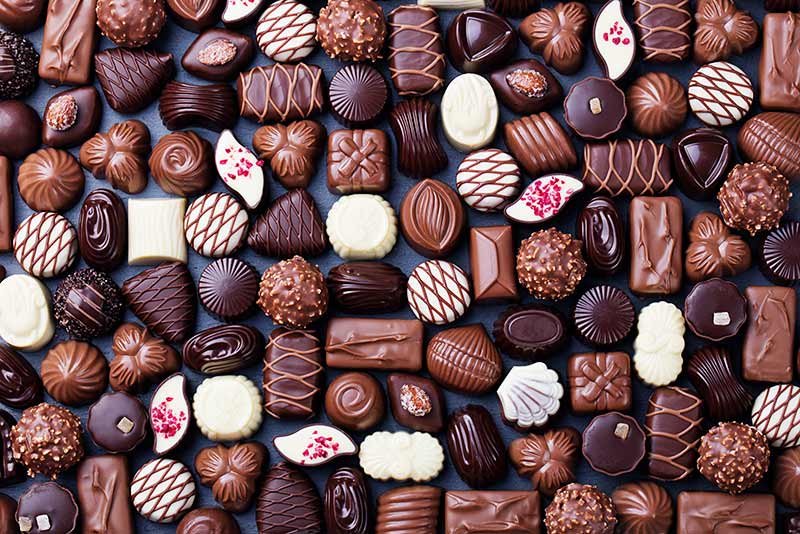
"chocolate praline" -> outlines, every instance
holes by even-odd
[[[777,229],[771,231],[760,241],[758,252],[760,269],[764,275],[774,283],[781,285],[792,286],[800,282],[800,221],[790,221]]]
[[[782,452],[777,458],[774,464],[772,482],[771,486],[774,494],[778,497],[783,504],[792,508],[796,508],[800,507],[800,475],[800,448],[795,447]]]
[[[198,372],[210,375],[225,374],[239,370],[252,365],[263,356],[265,342],[263,334],[257,329],[249,325],[237,324],[215,326],[199,332],[190,338],[184,343],[182,353],[184,363],[190,368]]]
[[[241,260],[234,258],[223,258],[214,261],[204,268],[198,280],[198,293],[201,304],[208,312],[224,321],[234,321],[248,315],[254,310],[259,291],[259,281],[258,274],[252,266]]]
[[[0,102],[0,155],[15,159],[22,159],[35,150],[41,144],[41,122],[38,112],[24,102],[17,100],[8,100]]]
[[[352,64],[341,69],[331,79],[328,90],[329,96],[330,110],[335,119],[347,128],[365,128],[377,122],[383,114],[389,100],[389,90],[386,80],[378,70],[366,64]]]
[[[79,339],[89,339],[103,335],[111,331],[119,322],[125,309],[120,290],[112,278],[105,273],[91,268],[79,270],[69,275],[60,283],[53,296],[53,312],[58,324],[72,336]]]
[[[105,389],[108,382],[108,364],[106,359],[97,347],[85,342],[73,340],[68,340],[59,343],[50,349],[41,364],[41,376],[45,388],[52,397],[61,403],[73,406],[77,406],[89,403],[97,399]]]
[[[81,441],[81,423],[79,418],[69,410],[53,404],[42,403],[25,410],[11,432],[12,448],[14,459],[27,467],[29,476],[33,477],[38,474],[54,479],[80,461],[85,453]],[[59,436],[57,440],[52,439],[52,436]]]
[[[726,348],[719,346],[707,346],[699,349],[690,356],[687,363],[686,372],[691,383],[703,399],[703,407],[705,414],[713,420],[722,421],[737,420],[749,412],[753,404],[753,396],[744,386],[734,373],[729,352]]]
[[[564,119],[577,134],[586,139],[601,140],[619,131],[628,113],[625,94],[614,82],[606,78],[588,77],[572,86],[564,101]]]
[[[217,508],[197,508],[187,513],[177,525],[175,533],[180,534],[240,534],[240,528],[235,518],[227,511]]]
[[[39,56],[30,40],[21,35],[13,32],[0,30],[0,101],[25,97],[32,93],[38,82],[38,70]]]
[[[532,361],[541,359],[556,353],[565,346],[569,338],[569,326],[565,318],[558,309],[549,306],[537,304],[509,307],[494,323],[492,333],[498,348],[513,357]]]
[[[221,28],[210,28],[199,35],[188,47],[182,58],[181,63],[185,70],[198,77],[212,81],[229,81],[233,79],[250,64],[255,52],[255,45],[252,37]]]
[[[587,344],[603,347],[613,345],[620,342],[631,332],[635,318],[635,310],[630,298],[621,290],[612,286],[596,286],[586,291],[576,302],[573,315],[576,336]]]
[[[490,74],[489,81],[501,102],[515,113],[522,115],[526,115],[542,111],[559,103],[563,97],[563,88],[558,80],[545,65],[534,59],[523,59],[494,71]]]
[[[370,533],[371,519],[369,493],[364,475],[360,470],[345,467],[337,470],[329,476],[325,486],[324,497],[324,511],[325,521],[329,534],[366,534]]]
[[[546,508],[544,522],[548,534],[575,534],[574,525],[580,525],[582,534],[613,534],[618,522],[613,504],[609,496],[602,492],[594,486],[572,483],[561,488],[557,491],[553,500]]]
[[[27,534],[71,534],[75,532],[78,518],[79,508],[72,493],[66,488],[54,482],[46,482],[32,484],[27,491],[20,496],[16,514],[16,518],[21,531]]]
[[[580,248],[581,244],[569,234],[561,232],[554,228],[533,232],[528,238],[522,241],[516,258],[516,270],[519,282],[535,297],[542,299],[560,300],[572,294],[587,272],[587,265],[582,256]]]
[[[293,258],[276,263],[265,271],[260,282],[258,304],[264,312],[268,316],[277,324],[297,328],[303,328],[325,315],[328,307],[328,292],[324,277],[317,267],[309,263],[300,256],[294,256]]]
[[[616,412],[611,412],[593,418],[583,431],[582,438],[582,454],[594,470],[610,476],[618,476],[633,471],[645,456],[645,434],[638,422],[632,417]]]
[[[761,231],[770,230],[779,226],[780,220],[789,207],[789,201],[792,196],[787,178],[780,173],[774,166],[762,162],[739,164],[731,170],[717,195],[720,205],[720,210],[726,224],[732,228],[747,231],[752,236]]]
[[[380,58],[386,36],[386,24],[381,6],[372,0],[329,0],[326,6],[320,10],[317,25],[316,38],[327,55],[340,61],[374,61]]]
[[[674,137],[671,144],[672,160],[675,171],[674,176],[676,182],[681,191],[689,197],[696,200],[706,200],[713,197],[726,177],[730,164],[734,161],[733,144],[721,131],[711,128],[696,128],[682,132]]]
[[[91,137],[97,132],[101,118],[102,104],[97,90],[91,86],[70,89],[57,94],[49,99],[43,112],[42,131],[42,142],[47,145],[62,148],[71,148],[79,145]]]
[[[195,196],[208,189],[216,178],[215,168],[213,160],[213,148],[210,142],[191,131],[181,131],[167,134],[158,141],[154,147],[148,162],[152,176],[164,192],[180,196]]]
[[[632,125],[635,131],[643,136],[653,138],[663,136],[676,130],[684,122],[688,109],[688,105],[685,90],[679,81],[665,73],[659,72],[648,72],[634,81],[628,88],[626,97]]]
[[[736,422],[725,422],[709,430],[701,439],[697,467],[701,474],[721,489],[732,494],[738,494],[758,483],[766,473],[769,467],[770,451],[768,441],[764,434],[752,426]]]
[[[15,408],[25,408],[34,404],[38,404],[42,399],[43,387],[41,379],[32,365],[12,348],[0,344],[0,403]]]
[[[471,9],[458,13],[449,26],[447,33],[447,48],[448,56],[453,66],[462,72],[477,73],[487,72],[504,64],[508,61],[517,49],[518,41],[516,32],[513,27],[504,17],[490,11],[475,9]]]
[[[163,0],[137,0],[133,2],[117,2],[113,0],[97,0],[96,12],[97,16],[97,25],[105,36],[117,45],[128,48],[136,48],[144,46],[156,39],[166,21],[166,14]]]
[[[110,392],[101,396],[99,400],[90,407],[88,412],[87,431],[96,445],[112,453],[124,453],[132,451],[147,437],[148,419],[147,412],[141,401],[136,397],[125,392]]]
[[[125,208],[119,196],[111,190],[102,188],[91,191],[86,197],[80,210],[78,230],[79,246],[81,255],[88,265],[101,271],[108,272],[114,271],[123,262],[127,249],[127,216]]]
[[[383,391],[379,382],[369,374],[361,372],[346,372],[335,378],[328,386],[325,395],[325,411],[330,420],[336,424],[350,430],[361,432],[368,430],[376,425],[383,419],[385,412],[385,404]]]
[[[445,412],[444,397],[439,387],[434,381],[422,376],[403,373],[392,373],[386,379],[388,394],[392,413],[396,421],[401,425],[416,431],[437,433],[443,429]]]
[[[684,317],[689,327],[696,336],[713,341],[720,341],[735,336],[747,320],[747,302],[734,283],[717,278],[713,278],[702,282],[694,286],[685,299],[684,308]]]

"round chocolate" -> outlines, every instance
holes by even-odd
[[[97,399],[105,389],[108,382],[108,364],[106,359],[98,348],[88,343],[74,340],[69,340],[58,343],[50,349],[41,364],[41,375],[44,386],[48,393],[57,401],[72,406],[77,406],[89,403]]]
[[[22,159],[35,150],[41,144],[41,121],[38,114],[34,109],[23,102],[16,100],[7,100],[0,102],[0,155],[15,159]],[[0,70],[2,70],[2,59],[0,55]]]
[[[730,172],[717,195],[720,205],[720,210],[726,224],[732,228],[747,231],[752,236],[761,231],[768,230],[778,227],[780,220],[789,207],[790,192],[788,180],[773,166],[762,162],[738,164]]]
[[[536,298],[543,299],[560,300],[572,294],[587,272],[587,266],[580,251],[581,243],[569,234],[561,232],[554,228],[534,232],[521,243],[516,260],[516,270],[519,282]]]
[[[733,144],[721,131],[711,128],[696,128],[685,131],[674,137],[671,145],[672,159],[675,171],[674,176],[676,182],[681,191],[689,197],[696,200],[706,200],[712,198],[717,192],[721,184],[725,180],[730,164],[734,161]]]
[[[176,528],[175,534],[240,534],[240,528],[235,518],[227,511],[217,508],[197,508],[189,512],[181,519]]]
[[[258,304],[264,312],[268,316],[277,324],[295,328],[304,328],[326,314],[328,305],[328,292],[324,277],[317,267],[309,263],[300,256],[294,256],[293,258],[276,263],[265,271],[260,282]]]
[[[725,422],[709,430],[701,439],[697,467],[701,474],[721,489],[732,494],[738,494],[755,485],[761,480],[768,470],[770,454],[769,444],[765,435],[753,426],[735,422]]]
[[[548,534],[575,534],[574,525],[580,525],[580,534],[613,534],[617,524],[617,519],[612,501],[609,497],[594,486],[575,483],[571,483],[561,488],[557,491],[553,500],[546,508],[544,522]]]
[[[558,309],[544,305],[532,304],[531,305],[510,307],[494,322],[493,333],[496,345],[504,352],[516,358],[533,361],[541,359],[556,353],[564,347],[569,338],[569,327],[566,320]]]
[[[117,194],[110,190],[101,188],[91,191],[84,201],[80,211],[78,233],[80,253],[88,265],[105,272],[110,272],[116,269],[123,261],[127,252],[127,215],[122,201]]]
[[[387,263],[371,261],[357,261],[337,265],[330,270],[327,280],[331,301],[346,313],[359,314],[385,313],[400,310],[406,306],[406,289],[407,277],[400,269]]]
[[[164,192],[180,196],[195,196],[208,189],[216,178],[215,166],[213,160],[213,148],[210,142],[191,131],[181,131],[167,134],[158,141],[154,147],[148,162],[154,179]]]
[[[136,48],[144,46],[155,40],[165,23],[166,17],[163,0],[131,0],[124,2],[120,2],[113,0],[97,0],[96,10],[97,18],[97,24],[103,34],[117,45],[128,48]]]
[[[16,519],[21,531],[27,534],[71,534],[75,532],[77,524],[79,510],[73,494],[66,488],[54,482],[34,483],[20,496],[16,513]]]
[[[363,432],[375,426],[383,419],[385,412],[385,402],[382,388],[379,382],[369,374],[361,372],[346,372],[336,377],[329,385],[325,394],[325,410],[328,417],[335,424],[349,430]]]
[[[348,128],[364,128],[373,124],[379,120],[386,108],[389,98],[389,92],[387,83],[382,74],[374,68],[365,64],[353,64],[340,69],[332,78],[329,85],[329,96],[330,110],[335,119]]]
[[[612,493],[611,498],[616,510],[621,531],[626,534],[661,534],[669,532],[672,524],[673,508],[671,497],[663,487],[656,483],[648,481],[641,482],[630,482],[617,487]]]
[[[210,314],[224,321],[234,321],[242,318],[252,312],[259,293],[259,280],[258,275],[254,268],[245,262],[235,258],[222,258],[211,263],[204,268],[198,280],[198,293],[201,304]]]
[[[47,145],[62,148],[68,148],[78,146],[97,132],[101,118],[102,104],[97,90],[91,86],[73,88],[57,94],[49,99],[43,112],[42,133],[42,142]]]
[[[601,140],[619,131],[628,113],[624,91],[623,93],[611,79],[595,77],[587,77],[572,86],[564,101],[564,119],[578,135],[586,139]]]
[[[30,41],[22,35],[8,31],[0,30],[0,100],[7,100],[25,97],[32,93],[37,84],[38,79],[37,70],[38,72],[39,55]],[[36,130],[40,127],[37,114]]]
[[[790,221],[781,227],[769,232],[759,244],[759,266],[763,274],[772,281],[777,284],[790,286],[800,282],[800,221]]]
[[[648,72],[635,80],[627,89],[627,104],[630,114],[631,123],[635,131],[643,136],[653,138],[663,136],[674,131],[681,126],[685,119],[688,111],[686,93],[680,82],[667,74],[660,72]]]
[[[44,148],[28,156],[19,168],[18,177],[19,193],[28,206],[37,211],[46,211],[63,212],[72,207],[82,196],[84,188],[84,178],[83,171],[77,161],[69,152],[52,148]]]
[[[55,404],[41,403],[23,411],[22,415],[11,431],[12,449],[14,459],[28,468],[28,474],[32,477],[38,474],[54,479],[80,461],[85,453],[80,439],[82,433],[80,419],[72,412]],[[56,435],[59,439],[52,439]]]
[[[518,45],[517,33],[507,19],[493,12],[480,9],[470,9],[458,13],[449,26],[447,33],[447,52],[453,66],[462,72],[475,73],[487,72],[506,64],[514,54]]]
[[[67,276],[59,285],[53,297],[53,312],[57,323],[72,336],[79,339],[89,339],[109,333],[120,321],[125,308],[119,288],[111,277],[105,273],[91,268],[79,270]]]
[[[110,392],[103,395],[88,410],[87,430],[94,443],[98,446],[112,453],[124,453],[132,451],[144,440],[147,434],[148,420],[146,409],[139,399],[125,392]]]
[[[633,471],[645,456],[645,434],[638,422],[632,417],[616,412],[611,412],[593,418],[583,431],[582,438],[582,454],[594,470],[609,476],[618,476]]]
[[[573,316],[576,336],[582,341],[588,344],[603,347],[614,345],[620,342],[631,332],[635,318],[635,310],[630,298],[621,290],[612,286],[596,286],[586,291],[577,301],[574,309]]]
[[[747,320],[747,302],[734,283],[717,278],[713,278],[696,284],[685,299],[684,308],[684,317],[693,333],[699,337],[713,341],[720,341],[735,336]]]
[[[380,58],[386,36],[386,24],[381,6],[372,0],[329,0],[326,6],[320,10],[317,25],[317,40],[327,55],[340,61],[374,61]]]

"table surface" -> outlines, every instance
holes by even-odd
[[[195,78],[180,68],[180,58],[196,35],[181,28],[168,18],[168,22],[152,48],[173,53],[178,67],[177,79],[184,82],[209,83]],[[506,444],[523,435],[501,422],[495,393],[477,397],[447,391],[445,397],[449,410],[467,403],[481,404],[491,411]],[[627,481],[648,479],[644,461],[634,473],[619,477],[609,477],[593,471],[585,460],[580,460],[577,470],[577,481],[596,485],[606,492]],[[137,118],[148,125],[154,143],[169,131],[162,125],[155,102],[139,114],[123,116],[113,111],[104,103],[101,131],[126,118]],[[263,442],[269,449],[270,466],[281,459],[272,446],[272,437],[293,431],[308,422],[282,421],[265,416],[262,426],[253,439]],[[649,71],[665,71],[685,84],[698,66],[689,61],[667,66],[640,62],[639,58],[622,84],[623,89],[637,76]],[[568,314],[577,297],[593,285],[610,283],[627,291],[627,269],[610,279],[588,274],[574,296],[557,303],[556,307]],[[407,274],[425,259],[410,248],[401,236],[396,245],[384,260],[399,267]],[[337,198],[326,189],[324,156],[309,189],[324,218]],[[474,305],[454,326],[480,322],[489,329],[506,305]],[[182,446],[170,455],[193,468],[194,457],[198,450],[213,444],[193,428]],[[576,75],[566,76],[553,72],[567,91],[572,84],[590,75],[603,75],[588,40],[583,67]],[[397,171],[396,156],[392,161],[392,187],[385,197],[397,211],[404,194],[417,182]],[[440,126],[439,138],[447,153],[449,161],[447,168],[433,177],[455,187],[455,171],[464,156],[448,144]],[[590,196],[585,194],[575,200],[551,223],[562,231],[574,233],[577,212]],[[592,349],[573,339],[562,352],[545,360],[547,365],[556,370],[564,383],[567,356]],[[702,210],[718,211],[717,201],[699,202],[688,199],[674,186],[670,193],[681,198],[684,209],[684,227]],[[321,467],[306,470],[321,491],[330,472],[341,466],[357,466],[357,457],[347,457]],[[714,486],[696,472],[686,481],[663,484],[674,497],[683,490],[716,490]],[[633,383],[634,403],[630,413],[642,424],[651,388],[634,378]],[[567,411],[568,400],[565,394],[559,414],[551,420],[550,426],[571,425],[581,432],[592,416],[574,416]],[[761,39],[755,49],[730,60],[746,71],[754,85],[758,85],[757,70]],[[448,489],[467,489],[447,458],[444,470],[430,483]],[[305,62],[322,66],[327,81],[345,64],[329,59],[318,46]],[[469,227],[506,224],[502,214],[485,214],[466,208]],[[49,97],[65,88],[52,88],[41,82],[36,91],[26,101],[41,113]],[[528,489],[531,483],[509,467],[506,477],[490,489]],[[276,261],[243,248],[235,256],[252,264],[260,273]],[[137,532],[144,534],[174,533],[175,525],[158,525],[136,515]],[[769,283],[755,267],[733,279],[742,290],[749,285],[761,285]],[[147,441],[129,455],[132,473],[154,456]],[[240,118],[234,130],[238,139],[248,146],[258,125]],[[343,261],[329,248],[324,255],[313,259],[324,273]],[[469,271],[468,245],[465,237],[449,259]],[[210,260],[189,250],[189,268],[195,281]],[[253,508],[236,516],[244,534],[256,534]],[[260,329],[266,336],[275,327],[267,317],[259,312],[244,321]],[[760,1],[738,0],[739,8],[751,10],[760,26],[765,12]],[[144,268],[125,265],[112,274],[118,285]],[[215,506],[210,489],[198,484],[197,506]],[[23,272],[11,253],[0,255],[0,261],[10,274]],[[148,187],[136,198],[157,198],[167,196],[151,178]],[[33,211],[16,194],[15,219],[18,223]],[[202,309],[198,309],[197,331],[219,324]],[[730,349],[738,373],[741,335],[724,343]],[[373,500],[384,491],[400,484],[369,481]],[[94,178],[88,173],[84,195],[97,188],[110,187],[108,183]],[[316,117],[329,131],[342,128],[329,113]],[[257,365],[242,371],[261,387],[262,365]],[[704,344],[687,330],[685,355]],[[183,369],[189,378],[191,395],[204,377],[188,369]],[[665,299],[681,307],[690,285],[685,283],[682,291]],[[111,360],[110,335],[93,341]],[[17,498],[30,485],[30,481],[1,490]],[[515,225],[515,244],[527,237],[534,228]],[[46,351],[24,354],[38,371]],[[378,429],[403,430],[388,413]],[[75,468],[58,480],[75,491]],[[501,105],[499,133],[503,124],[517,116]],[[453,11],[440,11],[442,29],[446,29],[455,15]],[[397,155],[395,139],[385,119],[378,127],[387,132],[392,144],[392,154]],[[285,192],[275,180],[270,179],[270,199]],[[87,455],[102,454],[86,435],[84,441]],[[637,310],[659,299],[632,297]],[[614,348],[632,353],[633,335]],[[516,55],[520,58],[536,57],[520,42]],[[80,201],[66,216],[77,226]],[[28,36],[39,50],[42,34],[41,28]],[[404,2],[381,1],[385,14]],[[527,363],[504,356],[505,369]],[[683,128],[702,126],[691,112]],[[272,62],[258,51],[253,65],[265,65]],[[564,125],[562,109],[559,104],[549,111]],[[734,140],[740,124],[723,129],[730,139]],[[215,132],[195,130],[213,143],[218,139]],[[628,200],[617,199],[616,203],[626,219]],[[50,346],[68,337],[63,330],[58,329]],[[787,218],[798,218],[798,202],[793,202]],[[88,409],[84,407],[74,410],[85,425]],[[448,82],[460,73],[448,64],[446,75]],[[746,385],[755,395],[767,385],[753,383]],[[501,134],[497,135],[491,146],[505,149]],[[410,309],[387,316],[413,318]],[[326,380],[330,381],[342,371],[326,369]],[[577,153],[582,155],[582,141],[572,134]],[[426,339],[442,328],[426,325]],[[316,13],[325,3],[315,0],[308,4]],[[381,60],[377,66],[388,79],[387,62]],[[52,279],[45,281],[52,293],[60,280]],[[770,491],[763,480],[752,492]],[[99,50],[113,46],[107,39],[101,38]],[[225,191],[221,181],[217,179],[212,190]],[[130,311],[126,311],[125,320],[139,322]],[[602,4],[592,2],[589,7],[595,14]],[[629,128],[619,137],[637,137]],[[327,421],[326,416],[320,412],[312,421]],[[241,30],[254,37],[254,25]],[[676,384],[690,385],[683,374]],[[441,91],[429,98],[439,104]],[[748,116],[761,111],[755,103]],[[535,299],[526,294],[522,301],[527,304]],[[317,325],[323,340],[325,323]],[[140,399],[148,403],[152,389]],[[394,103],[401,100],[392,87]],[[382,382],[386,373],[374,373]],[[553,6],[555,2],[546,0],[544,7]],[[512,19],[516,28],[521,19]],[[18,418],[20,410],[10,410]],[[118,192],[124,200],[130,195]],[[359,443],[364,436],[354,435]],[[671,138],[658,139],[666,144]],[[86,267],[80,259],[77,267]],[[526,185],[533,177],[525,176]],[[628,6],[628,19],[633,20]]]

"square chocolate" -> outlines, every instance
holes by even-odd
[[[629,286],[632,291],[641,295],[664,295],[678,292],[682,285],[683,259],[683,237],[682,204],[678,197],[667,196],[663,197],[637,196],[630,202],[629,211],[630,245],[631,249],[630,260]]]
[[[763,19],[763,44],[759,68],[760,103],[763,108],[791,111],[800,111],[800,88],[798,84],[800,80],[800,45],[800,13],[769,13]]]
[[[732,495],[720,492],[694,492],[684,491],[678,495],[676,534],[725,533],[749,533],[776,534],[775,510],[775,496],[767,494]]]
[[[796,294],[793,288],[777,286],[750,286],[745,291],[748,320],[742,351],[742,373],[745,380],[785,383],[791,382],[793,375],[793,346],[796,312]]]
[[[470,229],[470,260],[475,302],[492,302],[515,301],[519,299],[516,283],[515,256],[512,227],[507,225],[500,226],[476,227]]]
[[[418,431],[436,433],[443,429],[445,411],[444,406],[444,398],[438,385],[430,379],[417,375],[402,373],[393,373],[388,376],[386,381],[392,414],[397,422],[403,426]]]
[[[445,534],[454,534],[511,531],[532,534],[540,534],[542,519],[540,509],[540,497],[538,491],[447,491],[445,495]],[[501,525],[513,526],[513,529],[498,529]]]
[[[626,411],[631,408],[632,394],[630,359],[629,355],[623,352],[594,352],[574,354],[568,358],[567,373],[569,382],[571,406],[573,411],[580,414],[610,411]]]
[[[334,194],[369,193],[381,193],[387,191],[390,185],[389,146],[387,134],[379,129],[368,129],[364,130],[338,130],[331,133],[328,139],[327,174],[328,189]]]

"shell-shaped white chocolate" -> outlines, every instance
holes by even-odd
[[[490,148],[473,152],[466,156],[459,166],[456,175],[456,185],[459,194],[467,205],[479,211],[488,212],[499,210],[518,194],[521,181],[519,167],[511,155],[498,149]]]
[[[132,480],[130,492],[133,505],[140,514],[147,519],[154,522],[165,523],[173,522],[183,513],[193,506],[196,496],[196,486],[191,473],[185,465],[172,459],[161,458],[147,462],[136,472]]]
[[[257,208],[263,200],[264,194],[264,175],[261,161],[248,149],[241,144],[230,130],[224,130],[219,137],[215,149],[215,162],[218,174],[228,188],[236,193],[248,209],[252,210]]]
[[[780,384],[768,388],[761,392],[756,398],[753,405],[751,415],[753,425],[767,437],[773,447],[784,448],[790,448],[800,445],[800,387],[789,384]]]
[[[454,78],[447,87],[441,101],[441,119],[445,135],[452,146],[463,153],[481,148],[489,144],[494,137],[499,117],[499,112],[497,99],[491,86],[487,80],[478,74],[466,73]]]
[[[583,190],[583,182],[567,174],[556,173],[540,177],[527,186],[519,197],[505,208],[504,213],[508,219],[525,224],[533,224],[543,222],[555,217],[573,196]]]
[[[273,441],[274,448],[287,460],[297,465],[305,467],[313,467],[327,463],[340,456],[356,454],[358,448],[350,436],[338,428],[330,425],[322,424],[313,424],[301,428],[291,434],[275,437]]]
[[[560,400],[563,396],[564,390],[557,373],[542,362],[537,362],[526,366],[513,366],[497,390],[497,394],[500,401],[504,419],[520,427],[526,428],[545,425],[550,417],[558,411],[560,406]]]
[[[637,325],[638,334],[634,342],[634,364],[639,377],[646,383],[655,387],[668,385],[676,380],[681,371],[683,363],[682,354],[685,344],[684,340],[685,322],[680,310],[673,304],[661,301],[653,303],[643,308],[640,312]]]
[[[203,256],[216,258],[230,255],[240,247],[245,239],[249,224],[248,214],[241,204],[229,194],[214,192],[202,195],[193,201],[187,209],[184,218],[184,231],[186,240],[195,251]]]
[[[265,55],[277,62],[289,62],[298,61],[309,55],[315,48],[316,22],[312,11],[303,4],[292,0],[281,0],[269,5],[260,18],[256,30],[256,36],[259,46]]]
[[[701,66],[690,79],[687,92],[690,107],[699,120],[710,126],[727,126],[739,121],[749,110],[753,102],[754,94],[752,83],[744,71],[734,64],[724,61],[719,61]]]
[[[226,375],[208,378],[198,386],[193,399],[193,411],[198,428],[211,441],[231,441],[250,437],[258,430],[262,421],[262,411],[261,396],[258,389],[252,381],[241,375]]]
[[[24,219],[17,228],[13,240],[13,248],[15,257],[22,268],[31,275],[40,278],[48,278],[60,275],[72,266],[77,256],[78,250],[77,233],[70,221],[61,215],[53,212],[37,212]]]
[[[346,260],[369,260],[382,258],[392,250],[397,240],[397,220],[395,212],[391,205],[379,195],[365,194],[355,194],[342,197],[333,204],[327,218],[326,227],[330,242],[337,255]]]
[[[435,478],[443,468],[444,462],[444,453],[441,445],[435,437],[429,434],[420,432],[411,433],[405,432],[392,432],[380,431],[367,436],[361,444],[359,455],[360,464],[366,474],[377,480],[388,480],[424,482]]]
[[[412,272],[408,279],[407,288],[407,298],[412,312],[422,321],[439,325],[451,323],[463,315],[471,303],[471,296],[469,283],[466,273],[458,266],[450,262],[439,260],[429,260],[418,265]]]
[[[595,18],[593,29],[593,43],[600,62],[608,78],[615,81],[624,76],[632,65],[636,51],[636,41],[631,26],[623,15],[622,0],[609,0],[600,10]]]
[[[19,274],[6,277],[0,284],[0,337],[13,348],[25,351],[36,351],[45,346],[52,338],[54,334],[54,324],[50,309],[50,293],[44,284],[32,276]]]

